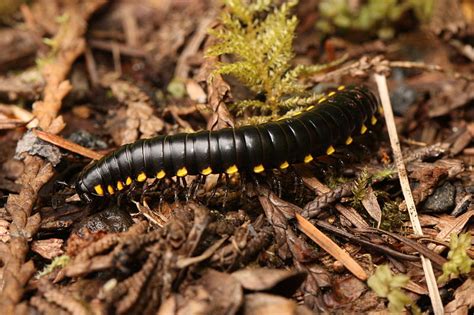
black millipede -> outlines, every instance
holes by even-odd
[[[257,125],[252,125],[235,128],[227,128],[215,131],[203,131],[162,136],[137,141],[119,148],[83,170],[77,180],[75,187],[82,200],[91,201],[93,196],[113,195],[131,185],[134,181],[143,182],[148,178],[183,177],[187,175],[196,175],[248,173],[260,173],[267,169],[285,169],[294,164],[311,162],[314,158],[325,155],[331,155],[335,150],[334,146],[353,143],[353,136],[366,133],[368,125],[375,125],[377,121],[377,113],[380,109],[377,99],[366,87],[358,86],[345,87],[341,86],[320,99],[313,105],[289,118]]]

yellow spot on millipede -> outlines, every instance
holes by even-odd
[[[371,119],[371,124],[374,125],[377,123],[377,118],[374,116],[372,116]]]
[[[305,110],[309,111],[313,109],[314,109],[314,107],[316,106],[312,105],[310,106]]]
[[[338,87],[337,90],[341,91],[345,89],[345,87],[346,86],[342,85]]]
[[[125,183],[127,186],[131,185],[132,184],[132,180],[131,177],[127,177]]]
[[[336,94],[336,92],[335,91],[331,91],[328,95],[330,97]]]
[[[230,166],[228,169],[227,167],[226,173],[230,175],[233,174],[237,173],[238,171],[238,169],[236,165],[234,165]]]
[[[281,169],[285,169],[289,167],[289,163],[286,161],[285,161],[281,164],[280,164],[279,168]]]
[[[181,168],[177,171],[176,176],[181,177],[183,177],[187,175],[188,173],[187,169],[184,167]]]
[[[255,173],[260,173],[264,171],[264,167],[261,163],[260,165],[255,166],[253,170]]]
[[[137,177],[137,181],[140,182],[142,182],[146,180],[147,178],[146,174],[143,172],[141,172]]]
[[[212,168],[210,167],[208,167],[204,169],[201,171],[202,176],[203,175],[208,175],[212,173]]]
[[[367,129],[366,125],[364,123],[361,128],[361,134],[362,134],[366,133]]]
[[[346,140],[345,143],[346,145],[350,145],[353,141],[353,138],[349,136]]]
[[[322,97],[322,98],[318,100],[318,104],[319,104],[327,100],[327,98],[326,97]]]
[[[157,179],[161,179],[165,177],[166,175],[165,171],[161,170],[158,172],[157,171],[156,177]]]
[[[326,151],[326,154],[329,155],[333,154],[335,151],[334,147],[333,146],[329,146]]]
[[[108,185],[107,188],[109,194],[112,195],[115,193],[114,188],[110,185]]]
[[[304,162],[307,163],[308,163],[312,161],[313,160],[313,156],[310,154],[306,156],[305,155]]]
[[[104,191],[101,185],[96,185],[94,188],[94,189],[97,194],[97,195],[102,196],[104,195]]]
[[[120,181],[118,181],[116,185],[117,189],[120,191],[124,189],[123,183]]]
[[[382,106],[379,106],[378,109],[379,112],[382,116],[384,113],[384,111]]]

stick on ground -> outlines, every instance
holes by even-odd
[[[402,190],[409,214],[411,222],[415,235],[423,235],[416,208],[410,187],[406,169],[404,163],[399,140],[396,128],[385,75],[375,74],[374,77],[377,84],[380,97],[383,108],[391,145],[397,169]],[[444,314],[444,311],[432,265],[430,260],[421,255],[420,255],[431,301],[433,308],[434,314],[439,315]]]

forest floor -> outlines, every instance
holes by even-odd
[[[0,7],[0,314],[240,314],[383,313],[399,302],[412,312],[465,314],[474,307],[472,271],[445,281],[437,280],[456,254],[470,270],[474,251],[469,237],[467,248],[453,243],[462,233],[473,234],[474,154],[474,6],[468,1],[439,1],[452,4],[434,10],[431,23],[396,23],[394,38],[382,40],[371,34],[351,32],[323,36],[315,26],[320,16],[317,0],[300,1],[295,11],[299,21],[294,42],[295,64],[324,64],[346,56],[344,63],[308,78],[319,92],[342,85],[363,83],[376,93],[375,73],[386,75],[397,131],[417,213],[409,213],[410,201],[405,201],[384,119],[379,120],[378,127],[345,150],[319,159],[311,165],[298,165],[289,173],[266,174],[261,184],[209,176],[195,198],[186,198],[179,183],[165,184],[179,192],[146,194],[137,186],[131,194],[88,204],[80,200],[71,185],[85,165],[124,144],[152,136],[226,127],[244,119],[227,107],[233,100],[253,95],[232,77],[218,75],[210,79],[218,57],[207,58],[204,51],[212,39],[207,30],[217,27],[222,4],[205,0],[115,1],[35,0],[27,4],[12,0]],[[370,276],[386,292],[385,296],[366,284]]]

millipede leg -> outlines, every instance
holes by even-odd
[[[222,177],[222,173],[221,172],[218,176],[218,180],[217,178],[216,184],[212,190],[211,193],[210,197],[207,199],[206,206],[208,206],[211,200],[215,195],[217,191],[218,185],[217,185],[220,181]]]
[[[282,185],[280,180],[278,178],[277,180],[277,193],[279,198],[283,197],[282,196]]]
[[[271,190],[277,194],[279,198],[281,198],[282,190],[281,182],[273,173],[273,176],[271,178]]]
[[[148,184],[148,183],[145,184],[143,189],[140,201],[141,203],[144,199],[145,195],[151,192],[153,192],[155,187],[158,180],[156,178],[152,183]]]
[[[197,195],[201,185],[203,185],[205,181],[205,176],[201,175],[198,175],[197,179],[195,180],[196,184],[192,192],[192,199],[196,199],[197,197]]]
[[[257,191],[260,190],[260,184],[258,179],[256,175],[254,174],[250,175],[252,176],[252,179],[254,183],[256,186]]]
[[[229,176],[226,172],[224,175],[224,192],[223,203],[222,207],[225,208],[226,203],[228,195],[229,185]]]
[[[190,199],[194,199],[194,195],[193,193],[196,185],[197,179],[198,178],[196,178],[192,180],[187,190],[186,191],[186,200],[188,201]]]
[[[186,181],[185,177],[182,177],[181,179],[183,186],[182,184],[183,189],[185,192],[185,199],[187,203],[189,200],[188,189],[187,181]]]
[[[297,178],[298,182],[297,187],[298,191],[296,196],[296,200],[299,202],[301,202],[303,201],[304,193],[304,184],[303,180],[299,175]]]
[[[171,185],[170,185],[173,190],[174,197],[174,201],[177,202],[179,199],[179,192],[178,187],[179,189],[179,183],[177,181],[179,181],[179,177],[177,177],[177,180],[176,182],[173,178],[170,177],[169,180],[171,181]]]

